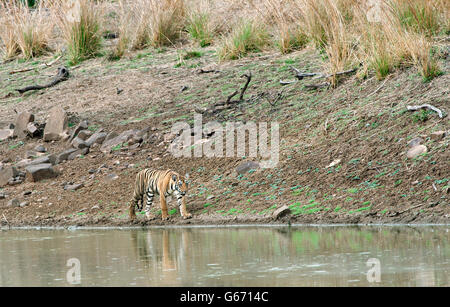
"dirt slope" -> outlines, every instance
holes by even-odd
[[[159,224],[288,223],[446,223],[450,221],[449,193],[450,177],[449,136],[434,141],[430,135],[437,131],[449,131],[449,116],[440,119],[435,112],[406,112],[406,106],[428,103],[449,112],[449,59],[440,59],[445,74],[425,83],[414,69],[404,69],[381,82],[370,76],[362,81],[353,75],[342,78],[335,89],[308,90],[303,86],[314,81],[305,79],[285,86],[280,85],[280,80],[294,80],[290,65],[305,71],[323,71],[320,55],[309,49],[287,55],[275,53],[262,53],[240,60],[218,64],[214,49],[202,49],[200,57],[180,61],[180,50],[142,51],[116,62],[108,62],[102,58],[86,61],[74,68],[69,68],[72,77],[54,87],[19,95],[14,89],[37,83],[46,83],[55,75],[56,67],[10,75],[10,71],[40,64],[49,60],[44,58],[32,63],[7,63],[0,66],[0,128],[15,121],[16,112],[27,111],[34,113],[36,121],[44,123],[50,107],[60,105],[68,112],[72,129],[83,119],[90,120],[89,130],[121,131],[151,127],[151,137],[135,150],[124,146],[107,155],[94,148],[86,155],[55,166],[61,173],[57,178],[34,183],[27,181],[21,184],[0,188],[0,194],[7,194],[0,202],[1,223],[18,226],[31,225],[132,225],[128,220],[126,206],[132,195],[135,175],[142,168],[171,168],[183,173],[189,173],[192,180],[188,197],[188,209],[195,218],[184,221],[172,209],[170,221],[164,223],[158,220],[147,223],[140,214],[137,224]],[[280,149],[278,166],[271,169],[258,169],[239,176],[234,169],[243,162],[259,158],[175,158],[167,150],[169,143],[163,141],[174,123],[183,121],[193,124],[195,108],[208,108],[216,103],[225,101],[229,95],[243,86],[245,79],[241,76],[251,71],[252,79],[242,102],[228,109],[203,116],[203,123],[213,120],[221,122],[278,122],[280,126]],[[42,143],[50,153],[58,153],[69,146],[64,142],[43,143],[42,139],[34,139],[0,141],[0,160],[4,166],[13,165],[24,158],[25,152]],[[419,136],[428,152],[412,159],[407,158],[408,142]],[[272,212],[283,205],[291,207],[291,214],[278,220],[272,219]],[[84,187],[74,192],[62,189],[68,182],[83,183]],[[24,207],[7,207],[8,202],[14,198],[29,203]],[[200,68],[214,72],[199,73]],[[153,211],[159,214],[157,202]]]

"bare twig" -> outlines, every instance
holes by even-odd
[[[241,91],[240,98],[239,96],[239,101],[243,101],[243,97],[245,92],[246,91],[251,80],[252,76],[251,72],[248,73],[250,74],[245,74],[240,77],[246,77],[247,79],[247,80],[242,90]]]
[[[373,92],[366,96],[368,97],[377,93],[384,85],[389,78],[388,76],[383,83]]]
[[[13,74],[18,73],[30,71],[40,68],[49,67],[53,65],[55,63],[60,59],[61,59],[62,55],[61,55],[52,61],[48,63],[44,63],[37,67],[33,67],[17,70],[8,72],[10,73],[8,74]]]
[[[411,111],[415,111],[419,109],[426,108],[427,108],[438,113],[438,116],[441,118],[445,117],[444,116],[443,112],[439,109],[429,104],[422,104],[424,105],[414,106],[406,106],[407,110]]]
[[[60,82],[63,81],[67,80],[69,76],[69,72],[67,68],[65,67],[58,67],[58,72],[56,76],[53,81],[48,84],[44,85],[34,85],[19,89],[15,89],[17,91],[22,94],[23,93],[32,90],[37,90],[47,88],[54,86]]]
[[[327,78],[340,75],[352,73],[356,71],[358,69],[354,68],[349,70],[333,73],[332,74],[318,73],[312,73],[302,72],[299,70],[291,66],[290,68],[295,72],[295,77],[300,80],[301,80],[306,77],[315,77],[312,79]]]
[[[238,91],[237,90],[230,95],[228,97],[225,103],[226,104],[228,105],[231,101],[231,100],[234,96],[238,94]]]
[[[294,80],[293,81],[281,80],[279,81],[281,85],[287,85],[298,82]]]

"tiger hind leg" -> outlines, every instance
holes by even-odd
[[[132,200],[130,201],[129,206],[129,218],[132,220],[136,218],[136,214],[135,211],[136,207],[140,210],[142,209],[142,205],[140,206],[139,207],[139,202],[142,201],[142,197],[137,196],[139,195],[134,195]]]

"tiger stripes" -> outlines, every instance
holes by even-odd
[[[141,212],[143,205],[143,197],[146,193],[146,203],[144,211],[148,220],[155,218],[150,214],[150,210],[155,194],[159,195],[161,208],[162,220],[167,220],[169,216],[166,201],[166,197],[172,195],[176,196],[181,216],[185,219],[193,217],[187,212],[185,199],[187,191],[186,177],[180,175],[176,172],[172,170],[159,170],[145,169],[136,174],[133,197],[130,203],[129,211],[130,219],[136,218],[135,211],[136,206]],[[139,206],[139,201],[142,204]]]

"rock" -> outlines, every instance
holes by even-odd
[[[64,186],[64,190],[73,191],[77,190],[83,187],[85,185],[82,183],[78,184],[67,184]]]
[[[74,130],[68,140],[70,142],[78,135],[80,131],[87,129],[88,129],[88,121],[86,120],[84,120],[80,122]]]
[[[11,167],[0,167],[0,187],[7,185],[10,179],[18,176],[20,174],[14,166],[9,166]]]
[[[109,133],[108,133],[105,139],[103,140],[106,141],[110,140],[112,139],[118,136],[119,135],[115,132],[113,131]]]
[[[79,149],[88,148],[89,146],[85,141],[77,136],[77,137],[74,138],[71,143],[74,148]]]
[[[423,139],[419,137],[416,137],[414,138],[410,141],[408,143],[408,147],[414,147],[421,144],[423,141]]]
[[[68,120],[67,115],[63,108],[59,106],[55,106],[50,110],[47,122],[44,130],[44,134],[43,141],[51,141],[55,140],[56,141],[61,139],[67,135],[68,125]]]
[[[286,215],[291,213],[291,211],[289,207],[285,205],[283,205],[283,206],[275,210],[272,215],[273,218],[276,219],[280,218]]]
[[[6,194],[5,194],[2,192],[0,192],[0,199],[5,199],[6,198]]]
[[[100,150],[101,151],[105,153],[109,153],[116,147],[117,147],[122,144],[126,143],[130,140],[135,137],[137,137],[136,134],[140,131],[138,130],[128,130],[123,132],[119,135],[111,139],[106,138],[101,147]]]
[[[4,129],[0,130],[0,141],[4,141],[8,139],[13,137],[14,131],[13,129]]]
[[[341,159],[336,159],[330,163],[326,168],[329,168],[334,166],[340,163],[341,161]]]
[[[22,159],[22,160],[16,163],[15,166],[18,168],[22,168],[27,166],[33,161],[30,159]]]
[[[43,145],[39,145],[34,148],[34,149],[36,152],[45,153],[47,150],[46,149]]]
[[[253,169],[257,169],[260,167],[259,164],[259,163],[252,161],[247,161],[249,162],[244,162],[240,164],[240,165],[236,167],[236,172],[239,174],[243,174]]]
[[[37,153],[33,151],[26,151],[25,156],[26,159],[30,159],[36,157],[37,155]]]
[[[91,210],[98,210],[101,208],[97,205],[95,205],[91,207]]]
[[[446,131],[436,131],[431,134],[431,139],[437,141],[439,141],[443,139],[446,135]]]
[[[29,165],[34,165],[47,163],[51,163],[49,157],[47,156],[42,156],[44,157],[37,158],[28,163],[27,167]]]
[[[94,134],[93,133],[93,132],[89,130],[84,130],[80,131],[77,137],[85,141]]]
[[[113,173],[109,173],[111,174],[106,175],[105,179],[108,181],[113,181],[119,178],[119,176]]]
[[[27,124],[27,128],[26,130],[27,134],[31,137],[33,137],[39,134],[39,130],[35,123],[34,122],[30,122]]]
[[[34,121],[34,115],[26,111],[23,112],[19,113],[16,119],[14,126],[15,126],[13,134],[14,137],[23,138],[27,135],[27,124]]]
[[[53,168],[51,163],[43,163],[45,164],[30,165],[25,168],[26,172],[26,178],[31,181],[35,182],[46,179],[54,178],[58,176],[58,172],[56,172]]]
[[[78,150],[74,148],[70,148],[66,150],[57,155],[56,156],[55,162],[54,165],[58,164],[68,159],[69,155],[77,151]]]
[[[10,200],[7,204],[8,207],[19,207],[20,205],[20,201],[16,198],[14,198]]]
[[[76,151],[72,153],[68,156],[67,160],[73,160],[77,157],[81,155],[87,155],[85,154],[89,153],[89,148],[86,147],[86,148],[76,150]]]
[[[24,207],[28,205],[30,203],[26,201],[24,201],[20,203],[19,206],[20,207]]]
[[[427,152],[427,147],[424,145],[417,145],[409,149],[406,155],[407,155],[407,157],[411,159],[416,157],[419,156],[419,155]]]
[[[102,144],[103,142],[106,138],[108,134],[106,132],[98,131],[97,131],[86,140],[86,142],[89,146],[90,147],[95,144]]]

